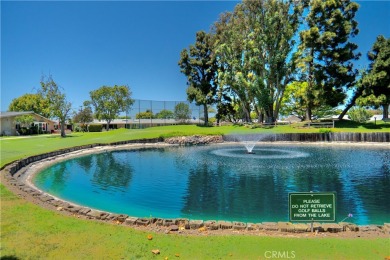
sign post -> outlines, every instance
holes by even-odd
[[[311,221],[311,231],[313,231],[313,221],[323,221],[336,222],[336,192],[297,192],[295,193],[289,193],[289,218],[290,222],[297,221],[304,221],[306,222]]]

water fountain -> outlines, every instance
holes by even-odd
[[[255,152],[253,150],[257,143],[263,139],[264,139],[265,135],[261,134],[230,134],[226,136],[226,140],[229,141],[239,142],[239,143],[243,144],[246,149],[247,154],[255,154]]]

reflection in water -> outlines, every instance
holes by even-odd
[[[132,167],[128,161],[127,163],[127,152],[123,151],[117,152],[109,152],[98,154],[94,157],[95,161],[94,163],[100,167],[94,167],[92,182],[99,191],[99,189],[103,190],[112,191],[112,190],[125,192],[131,180],[133,173]]]
[[[288,192],[328,191],[337,192],[337,216],[339,221],[351,213],[355,218],[347,220],[361,224],[390,222],[390,207],[387,200],[390,195],[389,164],[390,150],[382,148],[371,149],[356,147],[328,147],[270,146],[257,146],[252,154],[245,154],[240,146],[176,147],[127,151],[117,151],[86,156],[68,161],[52,166],[36,176],[35,181],[37,186],[55,195],[74,202],[99,209],[141,217],[153,216],[170,218],[183,217],[194,219],[221,219],[248,222],[275,221],[288,221]]]

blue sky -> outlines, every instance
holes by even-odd
[[[51,74],[55,80],[64,90],[76,110],[83,101],[89,99],[89,92],[105,85],[127,85],[132,89],[134,99],[177,101],[186,100],[186,81],[177,64],[180,57],[180,51],[194,42],[196,32],[200,30],[209,31],[210,27],[223,11],[232,11],[237,1],[120,1],[116,2],[88,1],[84,2],[74,1],[69,2],[1,1],[1,111],[6,111],[12,99],[27,93],[35,93],[42,75]],[[362,54],[361,60],[356,62],[358,69],[367,66],[366,54],[380,33],[390,38],[390,1],[357,1],[361,6],[357,16],[360,32],[353,42],[357,43]]]

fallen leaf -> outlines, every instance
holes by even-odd
[[[152,253],[156,255],[160,254],[160,250],[156,249],[154,249],[150,251],[152,252]]]

